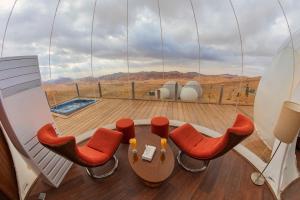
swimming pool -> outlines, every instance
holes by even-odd
[[[96,100],[90,99],[83,99],[77,98],[57,105],[52,108],[51,107],[51,112],[52,112],[64,115],[69,115],[87,106],[96,102]]]

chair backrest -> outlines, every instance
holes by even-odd
[[[51,124],[47,124],[41,128],[38,132],[37,136],[40,143],[51,150],[67,159],[72,161],[77,164],[88,167],[91,165],[85,161],[81,158],[77,148],[76,141],[74,136],[64,136],[58,137],[54,128]]]
[[[227,130],[224,136],[222,136],[222,143],[224,143],[224,148],[217,154],[216,154],[215,158],[219,157],[223,155],[232,149],[238,144],[253,133],[255,128],[253,123],[252,120],[241,114],[238,114],[236,119],[232,127],[227,129]]]

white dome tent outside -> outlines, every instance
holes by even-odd
[[[188,81],[184,86],[181,91],[180,95],[180,99],[184,101],[197,101],[200,96],[201,98],[203,90],[202,89],[201,85],[196,81]]]
[[[180,94],[182,87],[178,82],[174,81],[167,81],[163,86],[163,88],[166,88],[169,92],[169,94],[167,98],[173,99],[175,98],[175,94],[176,84],[178,85],[177,95],[176,97],[177,99],[180,95]]]
[[[183,87],[180,94],[180,99],[183,101],[192,102],[193,100],[193,102],[197,101],[199,96],[195,89],[194,89],[190,87]]]
[[[195,81],[189,81],[183,86],[186,87],[193,88],[197,93],[199,97],[201,97],[203,92],[202,88],[199,82]]]
[[[156,98],[165,99],[169,99],[170,97],[170,90],[168,88],[162,87],[155,91]],[[158,91],[159,89],[160,95],[161,96],[158,95]]]

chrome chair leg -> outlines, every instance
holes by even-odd
[[[86,168],[86,170],[87,174],[93,178],[98,179],[104,178],[109,176],[113,174],[116,170],[118,166],[118,160],[114,154],[113,159],[114,159],[114,163],[115,163],[113,167],[110,171],[106,173],[101,175],[97,175],[93,172],[93,168]]]
[[[178,164],[182,167],[187,171],[195,173],[196,172],[201,172],[206,170],[209,164],[209,160],[205,160],[201,162],[203,162],[203,166],[200,168],[193,169],[188,167],[182,162],[181,158],[183,154],[183,152],[181,151],[179,151],[177,157]]]

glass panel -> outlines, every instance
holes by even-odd
[[[48,102],[50,107],[52,107],[59,104],[72,99],[78,97],[77,91],[76,89],[76,85],[72,83],[68,83],[70,84],[44,84],[43,87],[45,92],[47,96]]]
[[[116,81],[117,82],[101,82],[101,84],[102,94],[103,98],[119,98],[128,99],[130,96],[131,98],[131,88],[129,85],[129,84]]]
[[[135,82],[135,95],[136,99],[156,100],[158,99],[157,89],[158,91],[162,86],[163,85],[159,83],[145,82],[139,81],[141,82]]]
[[[98,86],[97,82],[80,82],[79,84],[78,82],[79,95],[80,97],[89,98],[98,98],[100,97],[99,88],[99,84]]]

